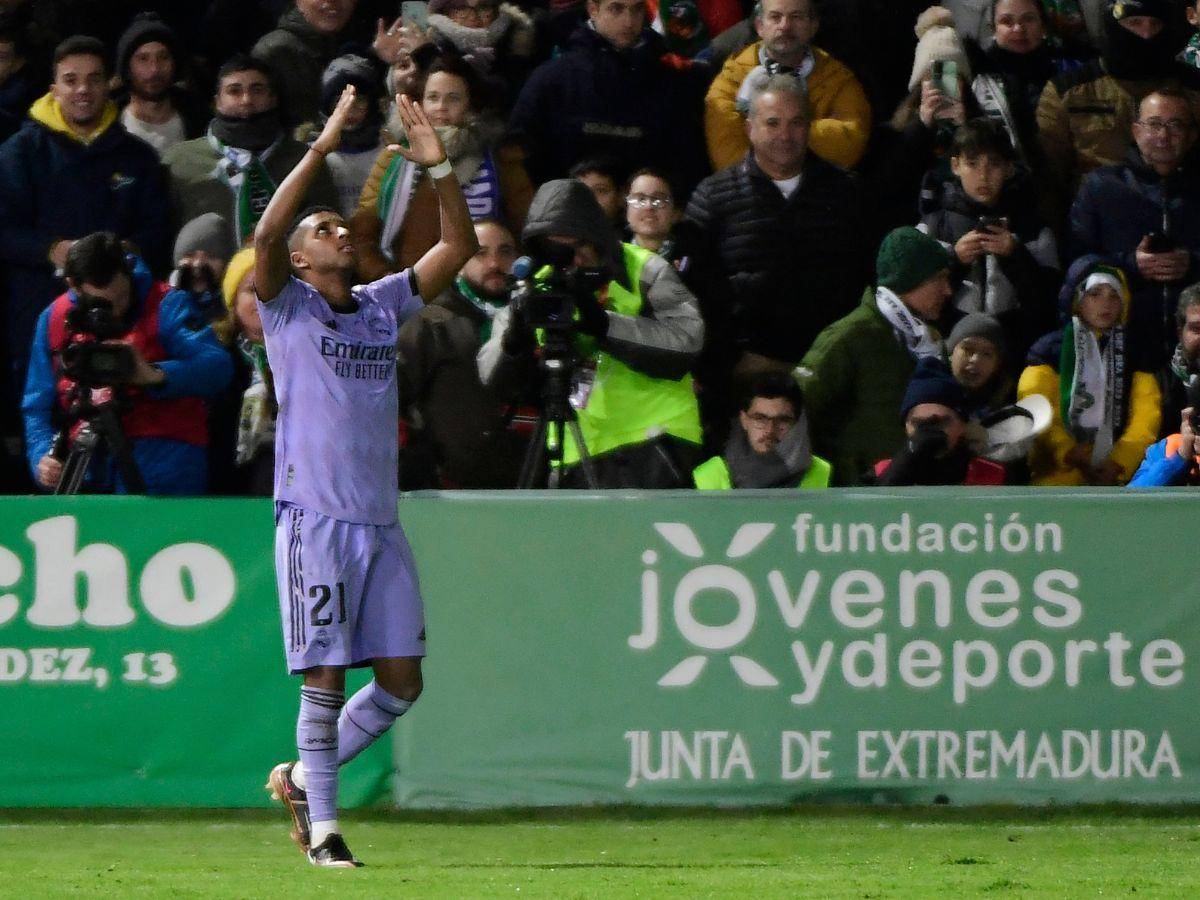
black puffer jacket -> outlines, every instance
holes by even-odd
[[[810,155],[805,164],[800,187],[787,200],[749,153],[743,161],[703,180],[692,196],[684,217],[694,224],[699,241],[695,257],[699,268],[690,281],[701,289],[706,315],[731,319],[732,334],[710,321],[710,336],[723,341],[737,340],[739,349],[786,361],[800,361],[819,331],[854,308],[870,275],[864,240],[859,191],[854,177]]]

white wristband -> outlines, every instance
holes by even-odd
[[[445,177],[452,172],[452,166],[448,159],[444,159],[443,161],[427,169],[430,179],[437,180]]]

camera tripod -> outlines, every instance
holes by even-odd
[[[73,442],[69,437],[69,428],[65,428],[56,435],[51,455],[63,461],[63,470],[54,491],[55,495],[73,495],[79,493],[96,451],[105,446],[116,465],[127,494],[145,494],[145,484],[135,461],[115,408],[116,399],[94,403],[80,395],[70,409],[75,420],[83,423]],[[79,391],[90,397],[90,389],[80,387]]]
[[[579,452],[580,464],[587,489],[599,489],[599,483],[593,463],[577,419],[576,412],[570,402],[572,373],[570,339],[568,335],[557,335],[547,329],[546,345],[539,366],[542,378],[542,407],[522,466],[518,488],[532,488],[543,463],[550,461],[547,488],[556,489],[560,487],[565,439],[568,430]]]

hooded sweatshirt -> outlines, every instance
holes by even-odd
[[[615,287],[640,294],[643,304],[639,315],[633,316],[605,310],[608,334],[597,342],[585,336],[576,337],[578,353],[594,361],[607,356],[633,372],[669,383],[663,391],[673,393],[685,379],[703,344],[704,325],[695,299],[683,284],[671,264],[659,256],[619,241],[587,187],[573,180],[555,180],[542,186],[534,198],[522,236],[525,243],[547,235],[561,235],[586,241],[598,250],[601,265],[613,281],[598,293],[602,308]],[[526,357],[508,355],[502,346],[513,313],[510,305],[496,312],[491,337],[481,350],[478,359],[482,383],[508,396],[516,392],[515,378],[528,371]],[[698,412],[693,397],[682,421],[656,422],[667,433],[700,443]],[[603,418],[606,412],[589,403],[588,415]],[[581,412],[581,421],[585,428],[603,427],[603,422],[589,424]],[[629,269],[638,270],[638,285],[630,282]],[[612,417],[628,417],[629,411],[612,411]],[[588,438],[594,453],[604,452]],[[638,410],[647,415],[653,418],[652,410]],[[642,432],[639,441],[652,436]]]
[[[7,266],[7,297],[4,312],[9,354],[21,383],[37,316],[63,288],[47,256],[53,243],[62,239],[76,239],[97,230],[110,230],[135,244],[154,271],[165,272],[170,247],[167,203],[157,156],[147,144],[129,135],[117,122],[116,105],[108,103],[94,132],[81,138],[68,127],[58,103],[48,94],[34,103],[22,129],[0,148],[0,257]]]

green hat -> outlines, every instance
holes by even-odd
[[[935,239],[912,227],[901,227],[890,232],[882,242],[876,259],[877,284],[900,295],[912,290],[950,266],[949,252]]]

